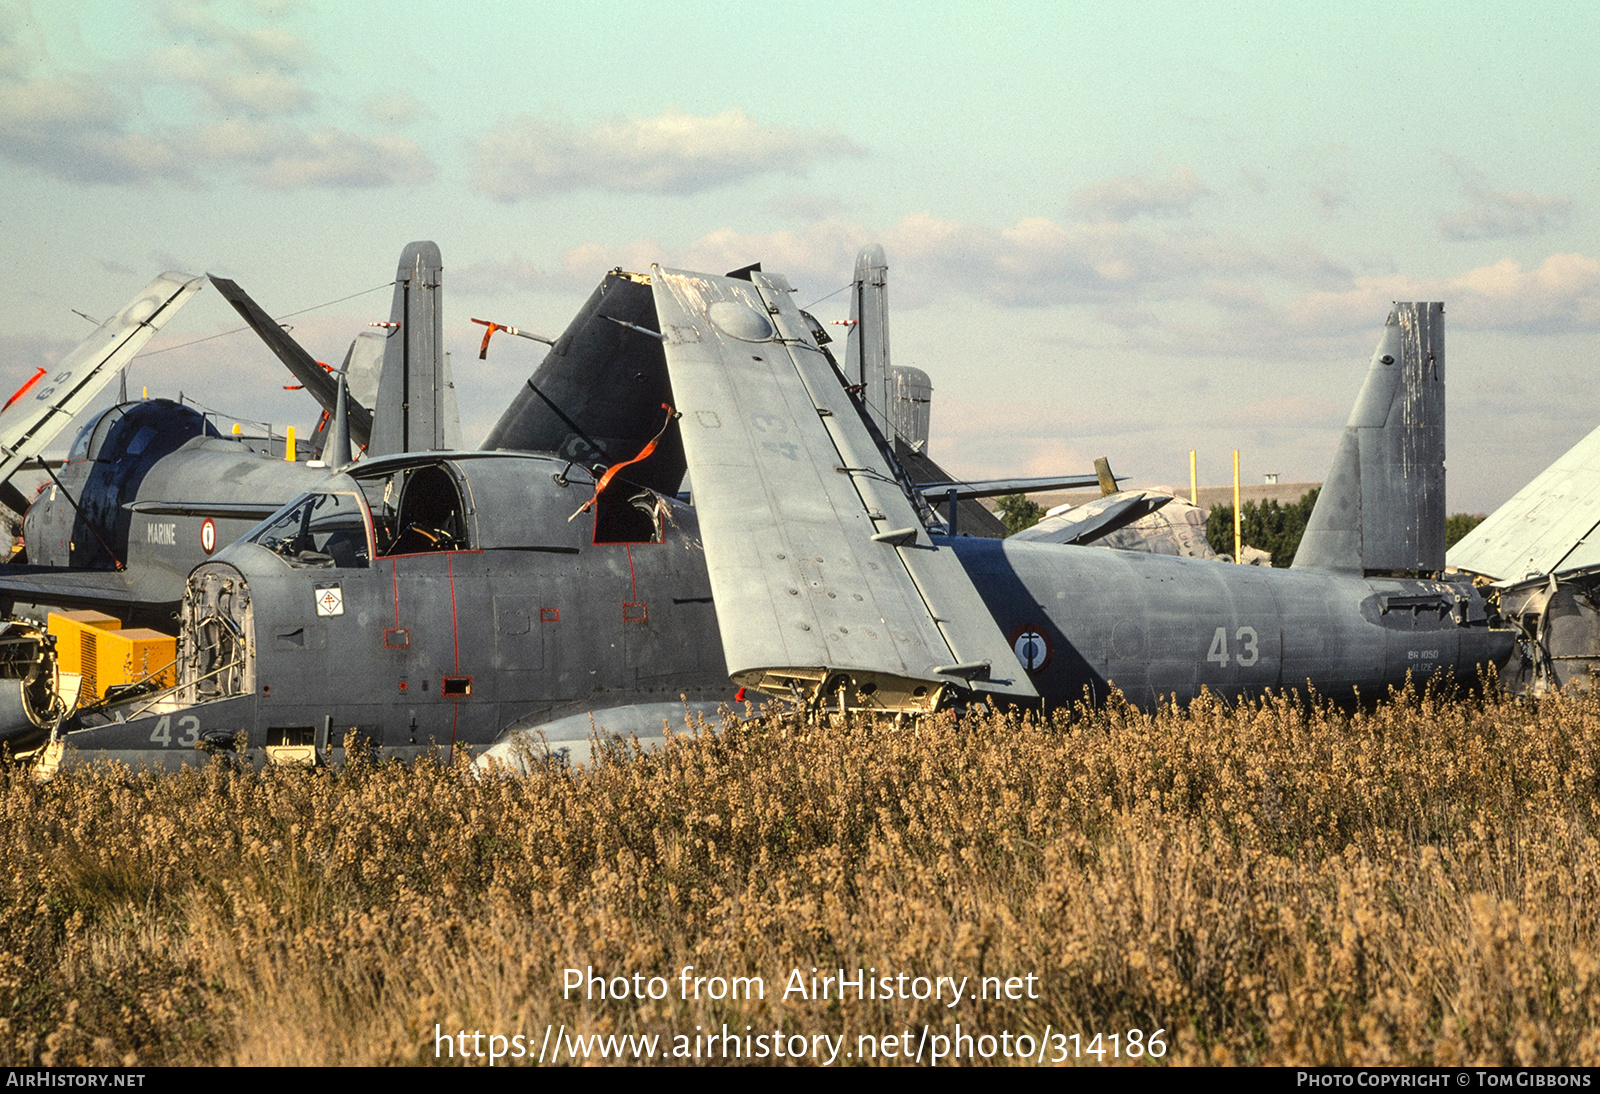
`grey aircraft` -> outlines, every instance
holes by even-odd
[[[338,760],[350,739],[400,758],[463,745],[504,757],[531,742],[581,757],[596,730],[659,738],[662,725],[757,692],[810,707],[918,714],[970,702],[1056,706],[1121,692],[1142,706],[1210,691],[1229,699],[1310,685],[1326,696],[1378,691],[1419,674],[1505,663],[1516,640],[1469,578],[1443,575],[1444,322],[1440,304],[1395,305],[1293,569],[1284,571],[1056,543],[951,536],[879,427],[869,387],[831,358],[782,277],[751,268],[720,276],[653,267],[648,274],[610,273],[495,428],[486,453],[409,453],[364,461],[307,492],[190,574],[181,607],[179,683],[168,692],[74,714],[55,726],[51,750],[165,764],[192,762],[211,748],[241,748],[252,760]],[[686,471],[693,504],[675,495]]]
[[[1511,687],[1536,693],[1561,685],[1593,686],[1593,673],[1600,664],[1600,431],[1590,433],[1450,549],[1446,559],[1452,568],[1477,576],[1505,621],[1517,630],[1517,650],[1501,677]]]
[[[315,361],[235,283],[214,277],[213,282],[324,408],[321,427],[309,438],[313,460],[285,461],[282,439],[224,436],[201,410],[161,398],[120,403],[83,423],[64,463],[35,499],[1,498],[23,515],[25,564],[0,566],[0,611],[41,623],[51,608],[96,608],[114,613],[128,625],[171,631],[190,571],[282,506],[352,460],[351,444],[393,452],[459,447],[459,426],[440,337],[441,262],[436,244],[410,243],[400,258],[388,335],[359,335],[337,375]],[[39,453],[141,347],[156,327],[201,287],[201,279],[168,273],[159,278],[58,366],[48,380],[30,381],[0,416],[0,441],[12,455],[0,467],[6,477]],[[346,427],[330,438],[326,426],[336,419]]]

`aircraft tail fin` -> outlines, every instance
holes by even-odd
[[[890,366],[887,300],[887,264],[882,245],[869,244],[859,251],[856,259],[851,296],[850,324],[846,347],[845,374],[849,383],[861,385],[863,399],[869,415],[881,436],[893,438],[890,409],[893,403],[893,377]]]
[[[339,469],[350,465],[354,461],[348,421],[347,377],[342,373],[338,376],[335,407],[331,414],[327,441],[323,448],[321,458],[332,468]]]
[[[1435,303],[1395,303],[1294,560],[1293,567],[1370,574],[1410,574],[1442,571],[1445,563],[1445,366],[1443,304]]]
[[[925,454],[928,450],[933,389],[930,378],[925,371],[911,366],[893,366],[890,372],[893,401],[890,415],[895,455],[900,456],[907,452]]]
[[[407,244],[398,266],[381,377],[377,390],[370,452],[374,455],[448,449],[449,400],[442,337],[442,261],[438,246],[429,240]]]

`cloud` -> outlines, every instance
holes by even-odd
[[[218,19],[213,13],[213,5],[205,0],[185,0],[177,3],[170,3],[156,11],[156,20],[168,32],[204,46],[225,46],[236,52],[236,59],[293,71],[309,67],[313,62],[315,54],[302,39],[279,27],[238,27]],[[279,13],[262,12],[270,17],[276,17]]]
[[[378,124],[389,126],[403,126],[423,118],[433,116],[433,112],[421,100],[402,90],[376,93],[368,96],[363,103],[363,112],[368,119]]]
[[[770,201],[768,208],[776,215],[792,220],[814,221],[837,217],[843,212],[844,206],[839,200],[828,196],[798,192],[792,192]]]
[[[316,97],[299,73],[316,59],[300,39],[276,27],[236,27],[219,21],[205,2],[171,4],[158,11],[157,22],[173,43],[160,53],[112,63],[102,73],[74,73],[58,77],[5,76],[9,27],[0,8],[0,155],[56,177],[87,184],[113,185],[165,180],[195,187],[224,176],[242,176],[266,189],[365,188],[426,183],[435,176],[434,164],[417,143],[395,136],[368,136],[333,127],[311,128],[287,120],[312,108]],[[189,92],[199,115],[157,126],[142,125],[142,95],[153,87],[175,87]]]
[[[25,19],[21,13],[7,6],[0,8],[0,77],[20,78],[26,76],[45,56],[44,46],[30,20]]]
[[[1396,300],[1444,300],[1449,323],[1463,328],[1545,334],[1600,330],[1600,260],[1579,253],[1552,254],[1532,270],[1509,258],[1443,278],[1416,279],[1401,275],[1355,278],[1350,286],[1342,291],[1310,293],[1294,303],[1305,325],[1329,328],[1353,321],[1356,315],[1369,317]]]
[[[166,136],[141,132],[126,128],[130,110],[125,101],[103,85],[83,77],[56,80],[36,79],[0,85],[0,155],[69,180],[98,183],[165,178],[184,180],[191,178],[190,164],[178,146]]]
[[[1309,187],[1311,195],[1322,215],[1332,217],[1350,201],[1350,190],[1348,184],[1342,181],[1334,185],[1313,185]]]
[[[671,107],[657,116],[620,118],[583,128],[524,116],[508,119],[475,142],[472,185],[494,199],[509,202],[586,189],[626,193],[692,194],[770,172],[801,176],[820,160],[863,154],[863,150],[835,130],[807,130],[759,123],[739,109],[708,116],[689,115]]]
[[[1540,234],[1547,231],[1564,227],[1570,222],[1573,204],[1569,198],[1558,195],[1537,195],[1528,190],[1510,191],[1495,190],[1488,183],[1486,176],[1461,157],[1446,153],[1442,155],[1443,160],[1459,178],[1466,203],[1465,207],[1441,216],[1435,225],[1443,238],[1453,241],[1491,240]]]
[[[1179,164],[1164,178],[1153,183],[1137,176],[1123,176],[1104,180],[1078,190],[1072,195],[1068,206],[1077,219],[1123,222],[1142,215],[1161,216],[1187,215],[1194,203],[1212,192],[1191,168]]]
[[[265,188],[283,190],[309,187],[352,188],[374,188],[392,185],[422,185],[434,178],[434,165],[417,144],[407,139],[387,136],[365,137],[339,129],[328,128],[306,135],[295,132],[285,146],[277,149],[256,178]]]
[[[71,338],[32,334],[0,334],[0,389],[0,402],[9,397],[13,389],[27,379],[40,367],[51,367],[73,349],[77,343]],[[67,313],[66,322],[77,323],[83,338],[88,337],[95,328]],[[75,328],[63,325],[67,333],[73,333]]]
[[[1173,357],[1258,357],[1263,360],[1339,358],[1378,328],[1394,300],[1444,300],[1453,328],[1543,334],[1600,329],[1600,259],[1581,254],[1553,254],[1531,269],[1509,259],[1440,277],[1360,273],[1297,239],[1269,248],[1248,246],[1230,235],[1168,224],[1080,223],[1028,217],[1002,229],[922,213],[878,229],[837,217],[774,233],[750,234],[722,228],[674,247],[646,237],[618,244],[592,240],[566,250],[554,264],[520,261],[458,269],[457,282],[489,294],[519,291],[586,292],[613,266],[647,272],[652,262],[719,273],[757,261],[817,296],[848,280],[856,251],[867,242],[883,243],[889,259],[892,300],[897,311],[968,299],[1016,309],[1081,309],[1132,350]]]
[[[315,64],[315,54],[303,40],[280,27],[238,27],[215,18],[210,4],[189,1],[160,8],[155,17],[159,28],[175,42],[160,52],[128,58],[113,67],[131,86],[175,86],[199,91],[209,111],[222,117],[243,114],[259,117],[287,116],[311,110],[317,98],[301,74]]]
[[[1272,253],[1262,252],[1228,236],[1195,230],[1161,231],[1111,222],[1061,224],[1047,218],[1027,218],[1002,229],[918,213],[878,231],[846,218],[832,217],[772,233],[743,233],[723,227],[674,248],[644,237],[620,245],[591,240],[564,251],[556,268],[516,262],[495,268],[505,284],[531,289],[565,285],[574,291],[591,285],[602,271],[618,266],[646,271],[651,263],[720,272],[758,261],[798,282],[833,285],[849,278],[857,250],[868,242],[881,242],[888,250],[899,306],[916,306],[939,293],[975,294],[1004,306],[1035,307],[1086,304],[1137,309],[1123,313],[1130,325],[1149,325],[1149,304],[1190,297],[1237,307],[1240,300],[1261,299],[1263,284],[1289,282],[1302,288],[1347,286],[1349,270],[1297,240]]]
[[[1529,191],[1493,191],[1470,186],[1464,187],[1468,201],[1466,207],[1440,217],[1436,223],[1441,237],[1453,241],[1493,240],[1539,234],[1564,227],[1570,222],[1573,204],[1570,199],[1557,195],[1536,195]]]

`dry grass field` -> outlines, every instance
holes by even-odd
[[[78,768],[41,787],[16,770],[0,770],[0,1064],[434,1063],[435,1028],[541,1036],[547,1022],[585,1033],[695,1034],[695,1026],[857,1037],[911,1030],[1081,1034],[1166,1030],[1163,1063],[1600,1063],[1600,699],[1571,695],[1528,702],[1407,695],[1359,714],[1278,701],[1231,709],[1211,701],[1149,717],[1124,706],[1037,721],[1006,716],[810,725],[777,714],[730,721],[718,733],[678,736],[664,752],[523,778],[475,778],[461,766],[354,763],[341,770],[234,771],[220,764],[175,775]],[[844,967],[930,975],[1037,977],[1037,998],[978,1002],[781,998],[788,971]],[[562,999],[564,969],[591,966],[609,975],[661,975],[673,988],[661,1001]],[[704,975],[763,975],[766,999],[680,1000],[678,974],[685,965]]]

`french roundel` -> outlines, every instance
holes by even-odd
[[[1049,663],[1052,651],[1051,643],[1044,629],[1038,626],[1026,625],[1014,631],[1011,636],[1012,647],[1020,663],[1030,673],[1037,673],[1043,670]]]
[[[201,546],[206,554],[210,555],[216,549],[216,528],[212,519],[206,518],[202,524],[200,534]]]

